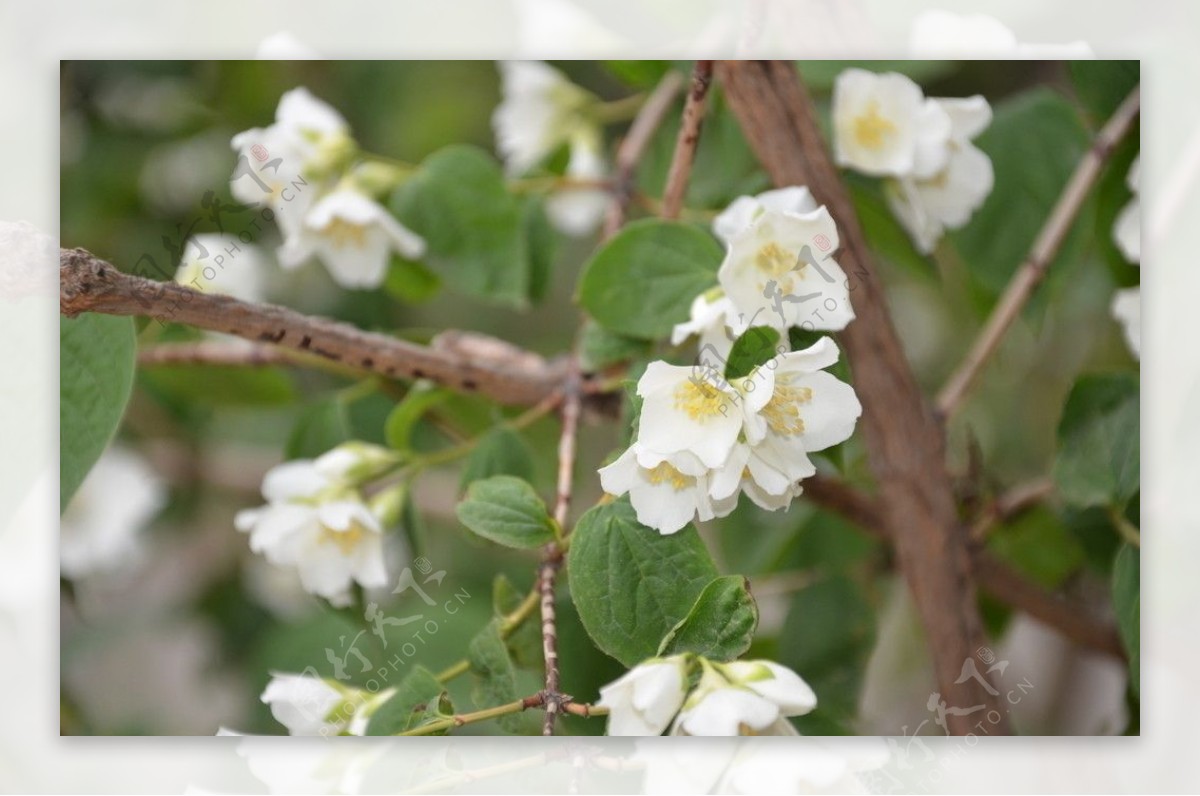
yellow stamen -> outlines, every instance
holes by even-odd
[[[726,407],[729,400],[728,396],[716,387],[698,379],[689,379],[678,386],[674,392],[675,408],[686,413],[691,420],[702,423],[716,415],[725,415],[729,411]]]
[[[335,217],[321,230],[322,234],[330,239],[335,246],[342,247],[349,245],[361,248],[366,244],[366,226],[357,224]]]
[[[666,461],[647,471],[647,478],[653,486],[668,482],[677,492],[693,484],[695,479],[682,473]]]
[[[866,107],[865,112],[854,120],[854,136],[862,147],[872,150],[879,150],[885,145],[886,139],[895,133],[897,129],[894,123],[880,114],[878,101],[872,99]]]
[[[800,413],[800,405],[810,402],[812,398],[811,388],[777,384],[771,399],[763,409],[762,413],[771,431],[782,436],[790,436],[803,433],[806,427]]]
[[[797,259],[773,241],[766,244],[759,249],[755,257],[755,265],[763,272],[774,277],[781,277],[797,265]]]
[[[348,530],[340,531],[323,526],[320,538],[320,543],[331,543],[337,546],[343,555],[349,555],[362,540],[364,535],[364,529],[356,522],[352,522]]]

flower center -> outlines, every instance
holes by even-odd
[[[363,539],[365,531],[361,525],[353,521],[347,530],[338,530],[323,526],[321,535],[319,539],[320,543],[330,543],[336,545],[343,555],[349,555]]]
[[[755,264],[758,269],[771,276],[781,277],[793,268],[796,264],[796,259],[777,243],[773,241],[762,246],[755,255]]]
[[[777,384],[771,399],[763,409],[762,413],[771,431],[782,436],[790,436],[803,433],[806,427],[800,413],[800,405],[812,401],[812,392],[811,388]]]
[[[662,462],[655,467],[647,471],[646,477],[651,484],[656,486],[665,482],[670,484],[677,492],[692,485],[695,479],[682,473],[667,462]]]
[[[325,237],[330,239],[335,246],[340,247],[352,246],[361,248],[365,245],[367,226],[357,224],[335,217],[320,231]]]
[[[674,392],[675,408],[686,413],[692,421],[704,422],[715,415],[725,415],[728,396],[712,384],[696,379],[689,379],[678,386]]]
[[[856,118],[854,124],[854,136],[862,147],[871,150],[879,150],[884,146],[886,138],[892,135],[897,130],[896,125],[880,114],[878,101],[872,99],[867,106],[864,113]]]

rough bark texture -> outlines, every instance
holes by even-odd
[[[784,62],[722,62],[717,65],[717,75],[754,151],[777,186],[806,184],[817,200],[827,206],[839,226],[842,244],[839,260],[850,277],[851,298],[857,318],[840,336],[864,410],[861,425],[878,488],[883,520],[895,546],[898,561],[913,594],[930,644],[939,696],[949,707],[968,708],[982,704],[1005,715],[1000,700],[972,677],[959,682],[965,664],[985,643],[965,534],[960,523],[945,461],[943,432],[915,382],[896,333],[853,204],[826,148],[809,98],[792,64]],[[952,734],[969,733],[981,713],[964,716],[950,714],[945,717]],[[1008,724],[1003,718],[989,733],[1005,732]]]

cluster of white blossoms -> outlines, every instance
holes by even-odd
[[[600,689],[598,705],[609,709],[608,732],[609,736],[658,736],[670,726],[670,735],[713,736],[761,735],[797,735],[787,717],[804,715],[816,708],[817,698],[806,682],[790,669],[770,661],[736,661],[721,664],[689,653],[643,662],[612,683]]]
[[[840,443],[851,435],[862,409],[852,387],[824,371],[838,360],[838,349],[826,336],[804,350],[794,352],[782,341],[771,358],[741,378],[725,378],[726,359],[738,335],[763,326],[780,332],[784,342],[791,326],[807,330],[840,330],[853,319],[846,276],[831,256],[838,246],[837,228],[825,207],[817,206],[805,187],[790,187],[750,197],[741,197],[714,220],[713,231],[728,247],[718,274],[719,285],[694,299],[690,320],[675,327],[671,342],[679,344],[692,335],[700,336],[700,356],[693,366],[675,366],[662,361],[651,362],[637,384],[637,393],[643,400],[637,439],[617,460],[599,471],[603,489],[616,496],[627,493],[641,523],[667,534],[678,531],[694,518],[708,520],[732,513],[742,492],[764,510],[786,509],[802,489],[799,482],[817,472],[808,455]]]
[[[266,128],[253,128],[234,135],[231,143],[239,158],[230,184],[234,198],[246,204],[264,204],[271,209],[284,240],[277,253],[281,265],[288,269],[297,267],[315,255],[322,261],[335,281],[346,288],[372,288],[382,284],[392,251],[412,260],[425,254],[425,241],[399,223],[364,187],[349,168],[358,152],[346,120],[333,108],[302,87],[284,93],[277,108],[275,122]]]
[[[495,110],[492,119],[498,149],[510,176],[522,175],[542,163],[564,145],[570,149],[564,176],[583,185],[565,187],[554,192],[546,202],[547,215],[556,228],[569,235],[586,235],[594,231],[602,219],[609,203],[609,194],[601,188],[585,184],[603,179],[609,171],[604,157],[602,129],[592,110],[600,103],[597,97],[568,80],[561,72],[540,61],[498,61],[501,80],[502,101]]]
[[[1127,177],[1127,183],[1134,196],[1119,214],[1113,228],[1114,241],[1124,257],[1140,268],[1141,244],[1140,178],[1140,155],[1132,164]],[[1118,290],[1114,296],[1111,306],[1113,317],[1121,323],[1129,347],[1134,356],[1140,358],[1141,332],[1141,309],[1140,286]]]
[[[313,460],[292,460],[274,467],[265,475],[261,491],[267,505],[238,512],[235,522],[237,529],[250,534],[250,548],[276,566],[295,568],[306,591],[328,599],[336,607],[350,604],[353,583],[367,589],[387,586],[388,578],[384,560],[382,506],[363,497],[360,485],[396,462],[395,454],[382,447],[350,441]]]
[[[991,122],[991,109],[986,99],[978,95],[967,98],[926,98],[918,85],[906,76],[895,73],[878,74],[859,69],[847,69],[836,78],[833,99],[834,150],[838,164],[874,176],[886,178],[885,194],[890,207],[922,253],[931,253],[946,230],[963,227],[993,189],[994,175],[990,158],[971,143]]]

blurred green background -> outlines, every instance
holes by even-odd
[[[261,473],[284,457],[313,456],[346,437],[378,442],[397,394],[306,371],[161,368],[141,372],[119,438],[144,454],[169,483],[170,501],[148,530],[149,556],[131,572],[64,584],[62,619],[63,732],[67,734],[210,734],[221,724],[251,733],[281,731],[257,698],[271,670],[333,672],[324,652],[363,629],[354,616],[321,605],[257,562],[231,521],[236,510],[257,504]],[[207,191],[228,203],[233,133],[271,122],[280,94],[301,84],[344,114],[363,149],[413,164],[450,143],[468,143],[493,152],[490,117],[499,99],[499,79],[492,62],[65,62],[62,67],[61,245],[85,247],[127,271],[147,252],[173,273],[161,238],[214,230],[201,204]],[[917,254],[885,206],[877,180],[848,176],[910,359],[924,388],[935,391],[962,355],[1030,243],[1093,133],[1138,78],[1136,62],[860,62],[853,65],[910,73],[930,96],[986,95],[997,117],[977,142],[996,165],[996,189],[968,227],[949,235],[930,259]],[[1107,309],[1114,288],[1138,282],[1138,271],[1122,260],[1111,242],[1112,222],[1130,196],[1123,180],[1138,147],[1135,135],[1118,150],[1041,288],[950,430],[949,451],[969,507],[1010,486],[1049,473],[1056,428],[1069,387],[1081,373],[1137,370]],[[800,670],[822,697],[809,732],[897,731],[860,722],[862,682],[892,591],[890,555],[877,541],[801,499],[788,513],[772,515],[747,507],[703,532],[723,570],[751,576],[765,616],[754,650]],[[523,312],[447,289],[425,291],[398,279],[375,291],[342,291],[317,263],[286,275],[269,262],[274,232],[256,241],[267,258],[271,301],[420,340],[447,327],[484,332],[551,356],[569,349],[580,317],[571,299],[577,276],[596,240],[559,238],[547,296]],[[418,481],[415,515],[402,531],[413,552],[447,573],[438,594],[469,593],[461,612],[445,619],[415,660],[435,670],[456,660],[492,614],[492,576],[503,571],[522,593],[532,581],[532,558],[471,539],[452,519],[460,476],[449,466]],[[995,550],[1044,585],[1084,590],[1105,583],[1118,540],[1103,512],[1073,512],[1052,502],[994,536]],[[769,187],[717,91],[705,124],[684,218],[702,223],[736,196]],[[564,592],[559,613],[565,691],[588,701],[622,669],[591,647]],[[555,62],[571,79],[610,100],[651,88],[663,70],[688,66],[661,62]],[[617,445],[619,428],[602,422],[586,424],[581,442],[576,514],[601,494],[592,472]],[[660,195],[678,123],[674,112],[638,169],[638,189],[651,198]],[[544,420],[521,434],[534,462],[533,484],[551,493],[556,429]],[[459,429],[485,430],[499,411],[477,398],[454,398],[443,412]],[[824,462],[857,483],[870,485],[859,435]],[[812,62],[799,67],[827,114],[831,80],[851,62]],[[143,342],[191,339],[193,332],[143,323]],[[1011,619],[1003,605],[984,603],[991,631],[1000,633]],[[1054,733],[1066,720],[1052,711],[1022,729]],[[459,678],[451,691],[456,704],[470,705],[470,679]],[[409,593],[387,608],[397,616],[421,609]],[[567,719],[570,732],[602,732],[602,722]],[[422,423],[417,432],[428,446],[443,439],[434,423]],[[358,646],[372,662],[384,655],[368,632]],[[608,127],[610,154],[624,128]],[[411,631],[398,627],[389,654]],[[524,671],[532,692],[540,675]]]

